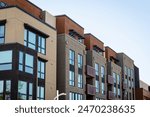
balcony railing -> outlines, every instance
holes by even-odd
[[[96,87],[92,85],[88,84],[87,85],[87,94],[90,95],[95,95],[96,93]]]
[[[95,69],[92,67],[88,65],[86,67],[86,72],[87,76],[92,77],[94,78],[95,76]]]
[[[112,91],[108,91],[108,98],[109,100],[113,100],[114,98],[115,97],[113,92]]]
[[[108,75],[108,84],[114,84],[114,78],[110,75]]]

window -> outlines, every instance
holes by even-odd
[[[78,55],[78,68],[82,69],[83,65],[83,56],[79,54]]]
[[[45,98],[44,99],[45,95],[44,87],[40,86],[38,86],[37,91],[37,99],[40,100],[44,100]]]
[[[18,84],[18,99],[21,100],[26,100],[27,98],[27,82],[21,81],[19,81]]]
[[[33,67],[34,59],[32,55],[27,54],[20,51],[19,54],[19,70],[21,71],[25,71],[26,73],[33,74]],[[24,64],[25,62],[25,66]]]
[[[120,84],[120,75],[117,74],[117,84]]]
[[[105,85],[106,84],[102,83],[102,95],[105,95]]]
[[[78,74],[78,86],[79,88],[83,88],[83,78],[82,74]]]
[[[3,100],[3,95],[4,85],[4,81],[0,81],[0,100]]]
[[[29,100],[32,100],[33,90],[33,84],[31,83],[29,83]]]
[[[5,26],[4,25],[0,25],[0,44],[3,44],[4,42],[4,40],[5,36],[4,38],[5,34]]]
[[[43,79],[45,79],[45,62],[38,60],[38,78]]]
[[[126,76],[127,75],[128,75],[127,67],[125,65],[124,69],[125,67],[124,71]]]
[[[74,74],[75,75],[73,71],[69,71],[69,85],[71,86],[75,86],[75,79],[74,76],[75,78]]]
[[[75,61],[75,52],[73,50],[69,50],[69,61],[70,65],[74,65]]]
[[[132,88],[134,88],[134,82],[132,80]]]
[[[131,82],[132,81],[128,80],[128,85],[129,89],[131,86]]]
[[[95,63],[95,72],[96,76],[99,76],[99,64]]]
[[[25,31],[24,35],[25,33],[24,38],[24,42],[25,46],[26,46],[34,50],[36,50],[36,34],[30,31],[25,29]]]
[[[131,77],[131,73],[129,67],[128,70],[128,77]]]
[[[5,81],[0,81],[0,100],[6,99],[4,100],[10,100],[11,98],[11,81],[9,80],[3,80]]]
[[[38,38],[38,52],[44,54],[46,53],[46,39],[40,36]]]
[[[6,80],[6,91],[5,100],[10,100],[11,98],[11,81],[10,80]]]
[[[3,2],[0,2],[0,8],[8,6],[7,5],[7,4]]]
[[[79,37],[78,38],[78,42],[83,43],[83,39]]]
[[[100,89],[100,85],[98,80],[95,81],[96,92],[98,93]]]
[[[69,100],[83,100],[83,94],[71,92],[69,94]]]
[[[131,78],[134,78],[134,72],[132,68],[131,71]]]
[[[11,50],[9,51],[1,51],[0,54],[0,71],[7,70],[11,70],[12,68],[12,51]]]
[[[120,88],[118,88],[118,97],[120,97]]]
[[[25,29],[24,32],[24,45],[30,48],[39,52],[40,53],[45,54],[46,52],[46,39],[38,34],[35,33],[29,30]]]
[[[114,87],[114,94],[116,97],[116,89],[118,88]]]
[[[116,74],[117,73],[113,72],[114,83],[116,83]]]
[[[105,70],[104,66],[101,66],[101,78],[105,78]]]

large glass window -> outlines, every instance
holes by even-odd
[[[11,70],[12,68],[12,51],[11,50],[9,51],[1,51],[0,54],[0,71],[7,70]]]
[[[117,84],[120,84],[120,76],[121,75],[117,74]]]
[[[0,100],[3,100],[3,95],[4,85],[4,81],[0,81]]]
[[[114,83],[116,83],[116,74],[117,73],[113,72]]]
[[[33,74],[34,58],[32,55],[25,53],[24,53],[20,51],[19,54],[19,70],[21,71],[25,71],[26,73]],[[24,66],[24,64],[25,64],[25,65]]]
[[[81,68],[82,70],[83,64],[83,56],[79,54],[78,55],[78,68]]]
[[[26,100],[27,98],[27,82],[21,81],[19,81],[18,84],[18,99],[21,100]]]
[[[69,50],[69,63],[72,65],[74,65],[75,61],[75,52],[73,50]]]
[[[45,62],[38,60],[38,78],[43,79],[45,79]]]
[[[83,78],[82,74],[78,74],[78,86],[79,88],[83,88]]]
[[[101,66],[101,78],[105,78],[105,67],[103,66]]]
[[[104,96],[105,92],[105,85],[106,84],[102,83],[102,93]]]
[[[95,85],[97,94],[100,90],[100,84],[98,80],[95,80]]]
[[[43,54],[47,53],[46,52],[46,39],[40,36],[38,38],[38,52],[42,53]]]
[[[0,44],[3,44],[4,43],[5,33],[5,26],[4,25],[0,25]]]
[[[25,29],[24,32],[24,45],[34,50],[36,50],[40,53],[45,54],[46,52],[46,39],[38,34],[35,33],[29,30]]]
[[[73,71],[69,71],[69,85],[71,86],[75,86],[75,79],[74,76],[75,78],[74,74],[75,75]]]
[[[95,70],[96,76],[99,76],[99,64],[95,63]]]
[[[83,100],[83,94],[71,92],[69,94],[69,100]]]
[[[120,88],[118,88],[118,96],[119,98],[121,93],[120,92]]]
[[[44,87],[40,86],[38,86],[37,93],[37,99],[40,100],[44,100],[45,98],[45,94]]]

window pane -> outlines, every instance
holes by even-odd
[[[4,83],[3,81],[0,81],[0,93],[3,93],[3,89]]]
[[[33,84],[31,83],[29,83],[29,95],[32,95],[33,93]]]
[[[0,56],[0,64],[3,63],[11,63],[12,61],[12,51],[1,51],[0,54],[1,58]]]
[[[40,97],[43,98],[44,98],[44,87],[41,87],[41,92]]]
[[[69,50],[69,60],[71,65],[74,65],[74,61],[75,57],[74,59],[75,55],[75,54],[73,50]]]
[[[27,94],[27,83],[23,81],[19,81],[18,84],[18,92],[23,94]]]
[[[30,54],[26,54],[25,61],[25,65],[33,68],[33,56],[29,55]]]
[[[34,33],[29,31],[29,42],[35,45],[36,43],[36,34],[34,34]]]
[[[7,81],[6,82],[6,92],[8,93],[9,92],[10,94],[11,90],[11,81],[9,80]]]
[[[11,70],[12,68],[12,64],[3,64],[1,65],[0,66],[0,71],[7,70]]]
[[[4,26],[0,26],[0,37],[4,37]]]

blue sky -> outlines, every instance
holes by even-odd
[[[149,70],[150,62],[149,63],[150,57],[150,4],[150,0],[30,0],[35,4],[37,5],[41,8],[49,12],[54,15],[58,15],[65,14],[81,25],[81,26],[85,28],[85,33],[91,33],[97,37],[102,41],[104,42],[106,46],[110,46],[112,48],[117,52],[123,52],[125,53],[134,60],[136,65],[140,68],[140,78],[144,81],[150,84]]]

